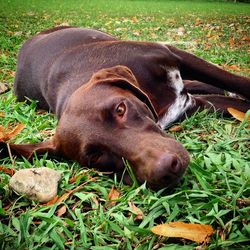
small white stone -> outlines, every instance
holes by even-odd
[[[53,198],[57,195],[58,183],[61,179],[61,175],[58,171],[44,167],[39,168],[35,168],[25,169],[20,170],[14,174],[10,180],[9,184],[10,188],[14,190],[17,193],[21,195],[26,195],[29,199],[36,200],[42,202],[47,202]]]

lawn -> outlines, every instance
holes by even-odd
[[[10,158],[0,159],[0,167],[18,170],[24,168],[46,166],[61,171],[63,175],[59,188],[59,197],[66,197],[61,202],[44,205],[19,196],[9,190],[8,185],[10,175],[0,170],[0,249],[91,249],[95,250],[108,249],[220,249],[246,249],[250,236],[249,208],[250,204],[250,135],[249,124],[232,119],[225,119],[216,114],[200,112],[180,123],[181,131],[177,132],[168,131],[187,148],[191,156],[189,168],[182,181],[173,193],[167,194],[162,190],[157,192],[147,189],[145,185],[139,186],[135,183],[132,187],[124,185],[115,178],[111,179],[108,175],[62,159],[50,159],[45,155],[30,162],[21,158]],[[191,1],[123,1],[117,0],[103,1],[91,0],[61,1],[57,0],[49,1],[20,1],[16,0],[8,1],[0,0],[0,82],[8,83],[12,88],[15,73],[18,50],[24,41],[37,32],[53,26],[65,24],[95,28],[112,34],[123,39],[158,41],[163,41],[187,50],[228,70],[249,77],[250,4]],[[18,103],[11,90],[0,96],[0,125],[13,127],[21,122],[26,127],[16,136],[10,140],[15,143],[38,142],[47,138],[54,133],[57,121],[53,114],[37,111],[35,101],[30,104]],[[186,240],[155,236],[149,229],[155,225],[173,221],[179,221],[212,225],[215,231],[210,242],[205,245]],[[119,196],[116,201],[110,201],[109,195],[112,186]]]

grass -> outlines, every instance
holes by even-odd
[[[59,196],[80,186],[74,193],[61,203],[45,206],[12,193],[8,187],[9,175],[0,171],[0,249],[91,249],[95,250],[108,249],[194,249],[198,244],[182,240],[174,240],[153,235],[149,230],[153,225],[173,221],[182,221],[193,223],[211,224],[216,231],[206,249],[246,249],[250,235],[249,212],[250,182],[250,136],[249,125],[230,119],[224,119],[215,114],[200,112],[182,122],[183,131],[171,133],[187,148],[191,155],[189,168],[181,183],[172,194],[166,194],[162,191],[156,192],[135,184],[131,187],[118,182],[116,178],[111,179],[105,174],[62,159],[52,160],[44,156],[29,162],[21,158],[16,158],[13,163],[10,158],[0,159],[0,165],[18,170],[22,168],[47,166],[61,171],[63,176],[59,189]],[[17,52],[24,40],[43,29],[65,23],[72,25],[96,28],[117,36],[123,39],[165,41],[190,51],[229,70],[245,75],[249,75],[249,65],[247,37],[249,37],[249,4],[242,4],[190,1],[57,1],[1,1],[0,18],[0,81],[5,82],[12,86],[16,64]],[[37,114],[35,101],[30,105],[16,102],[12,90],[0,96],[0,111],[6,115],[0,118],[0,124],[4,126],[24,123],[26,127],[12,142],[18,143],[43,141],[53,133],[57,122],[55,117],[48,113]],[[115,205],[111,206],[107,198],[112,186],[121,194]],[[136,213],[128,203],[133,202],[143,213],[143,220],[136,220]],[[70,183],[71,177],[82,174],[75,182]],[[180,28],[185,31],[183,35],[178,34]]]

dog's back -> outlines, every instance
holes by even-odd
[[[116,39],[109,35],[96,30],[68,27],[61,27],[41,32],[26,42],[20,50],[18,61],[18,65],[15,82],[15,93],[21,102],[26,97],[39,101],[39,107],[55,112],[59,118],[68,99],[74,91],[89,80],[95,72],[102,69],[122,65],[126,66],[131,69],[137,80],[141,89],[147,93],[152,99],[157,110],[161,110],[162,106],[167,106],[160,100],[164,100],[166,93],[159,86],[165,87],[170,99],[171,95],[171,86],[168,87],[165,83],[167,75],[164,68],[164,64],[171,70],[172,68],[177,69],[179,59],[165,46],[156,43],[144,42],[123,41]]]
[[[134,75],[138,83],[138,87],[147,94],[157,113],[160,120],[164,120],[161,125],[163,127],[181,117],[186,111],[190,114],[201,108],[211,108],[211,105],[225,113],[228,107],[234,107],[244,112],[249,108],[249,103],[237,98],[232,98],[214,95],[193,97],[188,93],[188,85],[186,89],[182,80],[196,80],[201,81],[199,89],[202,89],[205,83],[221,89],[237,93],[249,99],[249,79],[229,73],[189,53],[174,47],[150,42],[122,41],[100,31],[88,29],[69,27],[57,27],[52,29],[41,32],[26,42],[20,50],[15,82],[15,93],[20,101],[27,97],[38,101],[40,108],[50,110],[60,117],[69,98],[75,90],[89,81],[93,74],[102,69],[114,67],[120,65],[128,67]]]
[[[51,109],[48,105],[47,95],[45,92],[48,88],[52,88],[57,86],[48,86],[48,78],[50,75],[50,69],[56,59],[66,51],[83,44],[86,44],[99,41],[114,40],[116,39],[109,35],[96,30],[68,27],[59,27],[41,32],[25,42],[19,52],[18,59],[18,63],[14,86],[15,95],[16,94],[19,101],[25,100],[25,97],[39,101],[39,107],[46,109]]]

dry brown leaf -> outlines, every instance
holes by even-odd
[[[41,204],[44,206],[48,206],[53,205],[57,202],[58,198],[57,194],[56,196],[46,203]]]
[[[22,124],[18,124],[15,128],[10,131],[8,130],[10,129],[7,129],[0,125],[0,141],[5,141],[3,142],[7,141],[18,134],[18,133],[22,132],[21,131],[25,126]]]
[[[232,70],[238,71],[242,70],[236,65],[231,65],[227,67]]]
[[[73,177],[69,179],[69,183],[71,184],[74,183],[80,178],[86,174],[84,173],[74,176]]]
[[[61,196],[60,197],[56,196],[50,201],[44,204],[41,205],[47,206],[52,205],[56,203],[61,203],[68,199],[70,195],[71,195],[76,192],[80,190],[83,186],[92,181],[95,181],[95,178],[89,178],[89,180],[83,183],[75,188],[71,190],[66,191],[66,193],[65,193]]]
[[[176,126],[172,126],[169,130],[171,132],[179,132],[183,130],[182,126],[180,125],[174,125]]]
[[[0,117],[5,117],[5,113],[4,112],[0,112]]]
[[[9,76],[14,77],[15,77],[15,71],[11,70],[10,69],[7,73]]]
[[[113,206],[116,205],[117,201],[117,200],[120,196],[120,192],[113,188],[115,187],[113,185],[111,189],[109,192],[108,196],[109,206]]]
[[[246,199],[238,198],[236,201],[237,206],[241,208],[250,206],[250,199]]]
[[[79,175],[75,175],[77,176],[73,176],[73,177],[69,179],[69,184],[75,183],[76,181],[79,177]]]
[[[18,124],[13,130],[8,133],[8,135],[9,139],[15,136],[22,131],[25,126],[24,124]]]
[[[134,31],[133,34],[135,36],[140,36],[140,32],[138,31]]]
[[[61,203],[68,199],[69,196],[80,189],[83,185],[84,184],[84,185],[87,183],[84,183],[82,184],[81,185],[76,187],[75,189],[69,190],[61,196],[60,197],[56,196],[51,200],[48,202],[44,204],[41,204],[47,206],[52,205],[56,203]]]
[[[63,202],[67,199],[68,199],[70,195],[71,195],[75,192],[79,191],[83,186],[90,182],[95,180],[95,178],[90,178],[89,180],[83,183],[75,188],[71,190],[69,190],[61,196],[60,196],[56,202],[59,203]]]
[[[168,237],[174,237],[188,239],[194,241],[198,243],[207,242],[209,241],[210,237],[213,233],[214,232],[212,226],[210,225],[194,224],[190,224],[182,222],[172,222],[168,223],[155,226],[150,230],[155,234]]]
[[[9,87],[5,84],[1,82],[0,83],[0,94],[2,94],[9,90]]]
[[[15,172],[16,171],[12,168],[8,168],[3,166],[0,166],[0,171],[5,173],[11,176],[13,176]]]
[[[91,197],[91,199],[96,206],[97,207],[99,207],[99,202],[95,196]]]
[[[212,30],[209,30],[208,34],[206,36],[207,38],[211,38],[212,36]]]
[[[228,109],[227,107],[227,111],[236,119],[242,122],[243,121],[244,121],[246,113],[245,115],[245,113],[233,108],[229,107]],[[248,121],[250,121],[250,116],[248,116]]]
[[[60,207],[56,212],[57,216],[60,217],[66,213],[67,209],[68,208],[64,205]]]
[[[195,21],[195,24],[193,25],[198,26],[202,23],[201,19],[197,18]]]
[[[48,112],[48,111],[40,109],[39,108],[36,112],[36,114],[47,114]]]
[[[133,16],[131,19],[133,23],[138,23],[139,22],[136,16]]]
[[[235,47],[235,39],[236,38],[232,37],[229,39],[229,43],[231,48]]]
[[[73,241],[68,241],[64,243],[65,245],[69,245],[73,244]]]
[[[240,40],[245,41],[246,41],[250,42],[250,37],[244,37]]]
[[[69,190],[71,191],[68,191],[58,198],[57,203],[59,203],[63,202],[68,199],[68,198],[73,192],[73,190]]]
[[[137,207],[136,207],[134,203],[129,201],[128,203],[129,205],[132,210],[132,211],[136,216],[134,219],[134,221],[141,220],[143,219],[143,213],[141,209]]]
[[[34,221],[32,222],[36,225],[40,225],[41,223],[41,221]]]
[[[7,210],[14,204],[11,203],[7,203],[4,207],[3,209],[6,211]]]
[[[223,68],[227,70],[231,70],[240,71],[242,70],[236,65],[223,65]]]

